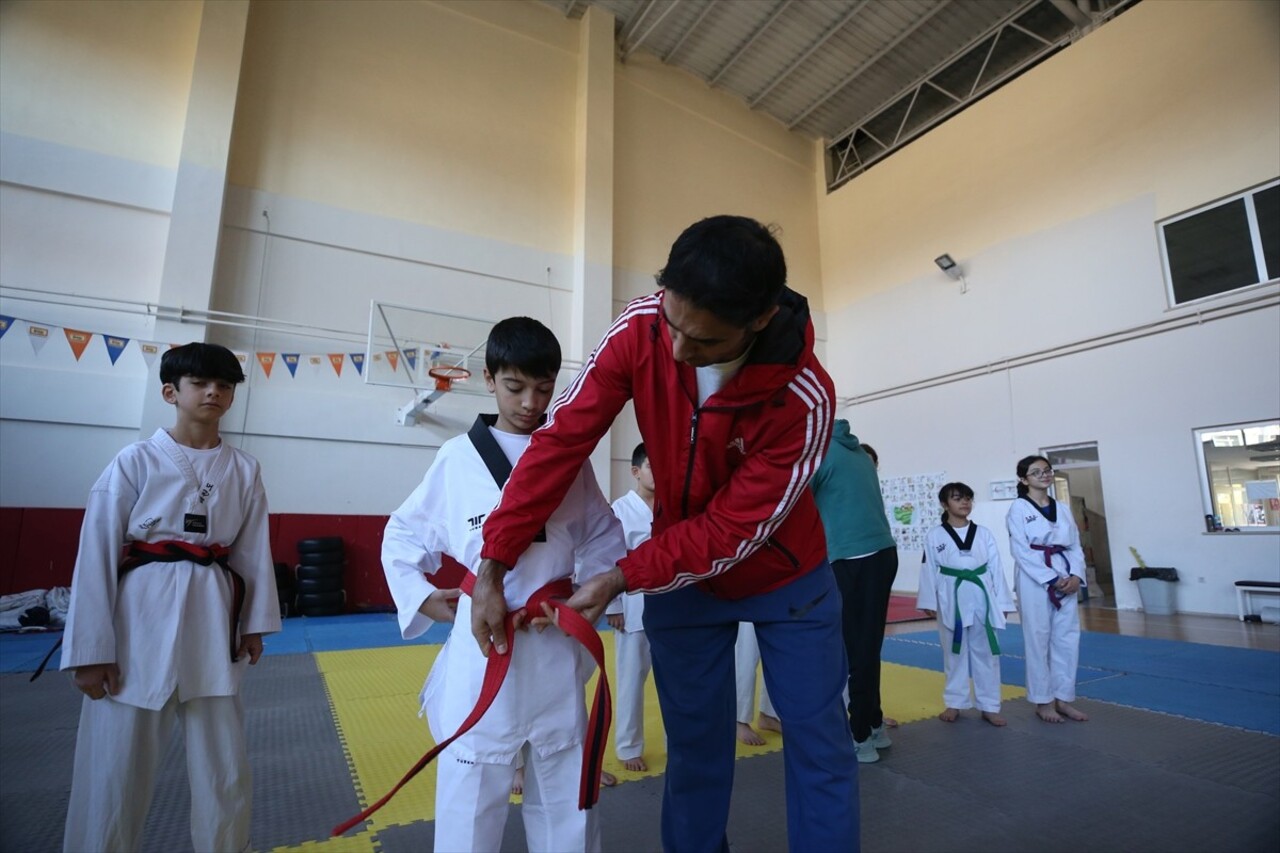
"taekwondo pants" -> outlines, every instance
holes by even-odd
[[[708,853],[729,851],[726,832],[736,749],[734,648],[740,622],[754,622],[764,668],[765,681],[785,730],[784,771],[789,849],[796,851],[839,851],[856,853],[860,848],[857,764],[841,698],[847,670],[840,628],[841,597],[827,562],[778,590],[735,601],[717,599],[695,585],[647,598],[644,620],[651,647],[656,685],[667,733],[668,754],[661,822],[663,848],[682,853]]]
[[[191,796],[191,838],[196,853],[231,853],[248,850],[252,795],[252,777],[245,746],[243,709],[238,696],[203,697],[179,702],[175,693],[161,710],[154,711],[126,705],[108,698],[83,701],[75,752],[73,777],[64,838],[64,850],[70,853],[137,850],[154,792],[156,772],[170,743],[176,720],[183,731]]]
[[[1027,700],[1035,704],[1046,704],[1056,700],[1075,701],[1080,635],[1080,627],[1077,594],[1062,599],[1060,609],[1055,609],[1044,587],[1030,581],[1019,585],[1018,602],[1025,649]]]
[[[501,850],[512,784],[517,764],[495,764],[460,760],[450,746],[437,759],[435,853],[486,853]],[[583,756],[581,744],[539,758],[526,743],[522,751],[525,772],[522,809],[527,848],[532,853],[594,853],[602,848],[598,809],[578,810],[578,802]]]
[[[832,566],[843,600],[842,618],[844,642],[848,658],[848,725],[856,741],[861,742],[870,737],[871,730],[884,724],[880,689],[881,653],[892,586],[898,570],[898,553],[895,545],[865,557],[836,561]]]
[[[939,632],[943,651],[945,680],[943,700],[946,707],[960,709],[975,707],[984,712],[999,713],[1001,704],[999,656],[992,654],[984,623],[977,623],[962,629],[962,643],[959,653],[952,653],[953,631],[939,621]],[[970,678],[972,682],[973,701],[970,697]]]
[[[759,648],[753,624],[744,622],[739,624],[739,632],[735,647],[736,701],[736,721],[750,725],[755,721],[756,691],[756,673],[760,660]],[[766,686],[761,688],[759,705],[760,713],[776,718],[777,715]]]
[[[641,757],[644,751],[644,684],[651,668],[651,661],[649,643],[645,631],[615,631],[616,659],[616,696],[615,715],[616,721],[615,742],[617,758],[624,761]]]

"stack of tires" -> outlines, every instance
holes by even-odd
[[[296,613],[305,616],[324,616],[341,614],[344,610],[345,594],[343,587],[343,572],[345,561],[343,541],[341,537],[317,537],[298,541],[299,563],[296,570]]]

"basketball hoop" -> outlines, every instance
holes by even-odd
[[[428,375],[435,380],[435,390],[440,391],[449,391],[453,382],[464,381],[470,378],[472,374],[470,370],[459,365],[453,366],[438,366],[428,369]]]

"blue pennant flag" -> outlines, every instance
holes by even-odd
[[[15,318],[4,315],[0,315],[0,337],[1,339],[12,325]]]
[[[408,361],[411,371],[416,372],[416,368],[418,353],[418,349],[416,348],[407,349],[403,350],[403,354],[406,360]]]
[[[364,353],[349,353],[349,357],[356,368],[358,373],[362,375],[365,357]]]
[[[296,372],[300,357],[300,353],[282,353],[281,355],[283,360],[290,372],[292,376],[296,376]]]
[[[113,366],[129,342],[128,338],[115,337],[103,335],[103,339],[108,351]]]

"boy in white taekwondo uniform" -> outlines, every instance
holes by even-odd
[[[947,483],[937,495],[944,509],[942,523],[927,534],[916,607],[938,618],[945,673],[944,710],[938,717],[945,722],[955,722],[961,709],[977,706],[984,720],[999,728],[1007,724],[1001,714],[999,647],[995,631],[1006,627],[1005,613],[1016,609],[1004,577],[995,538],[988,529],[969,521],[975,493],[964,483]],[[969,697],[972,677],[973,701]]]
[[[643,758],[644,746],[644,685],[651,667],[650,649],[643,625],[644,593],[624,593],[613,600],[606,609],[607,623],[615,630],[617,691],[615,743],[618,758],[629,771],[643,772],[649,768]],[[653,520],[654,479],[645,447],[642,442],[632,451],[631,472],[637,487],[613,502],[612,510],[622,523],[628,553],[650,538]]]
[[[191,790],[191,835],[195,851],[240,851],[248,849],[252,793],[239,688],[246,666],[256,663],[263,650],[261,635],[280,630],[280,613],[269,541],[268,510],[257,461],[221,440],[218,426],[244,376],[235,355],[219,345],[192,343],[164,353],[160,370],[164,399],[176,408],[176,424],[122,450],[95,483],[87,502],[62,649],[61,668],[74,670],[74,683],[84,694],[64,840],[65,851],[136,850],[153,794],[155,772],[178,720],[182,721]]]
[[[600,832],[595,810],[578,809],[585,729],[584,689],[592,664],[578,643],[559,630],[521,633],[512,645],[509,671],[491,706],[475,726],[445,749],[437,763],[435,847],[438,851],[490,851],[500,849],[518,753],[523,751],[525,774],[522,812],[530,850],[563,851],[600,850]],[[486,350],[485,386],[495,395],[498,416],[481,416],[468,434],[450,439],[441,448],[421,484],[391,516],[384,536],[383,563],[404,639],[419,636],[435,621],[470,621],[471,598],[434,587],[423,574],[436,571],[447,554],[473,571],[479,562],[483,520],[502,495],[493,464],[515,465],[551,400],[560,363],[560,348],[552,332],[533,319],[518,317],[501,321],[491,330]],[[576,558],[581,580],[609,570],[627,552],[621,526],[604,498],[588,462],[534,544],[505,580],[506,603],[513,612],[549,582],[573,577]],[[422,692],[423,709],[437,743],[454,733],[477,703],[487,663],[472,636],[452,632],[430,672]]]
[[[1019,498],[1011,504],[1006,519],[1012,557],[1016,565],[1015,582],[1025,647],[1027,699],[1037,705],[1037,715],[1047,723],[1062,723],[1065,719],[1088,721],[1087,715],[1070,704],[1075,698],[1080,632],[1077,594],[1085,582],[1085,565],[1079,535],[1070,509],[1047,494],[1053,482],[1053,469],[1046,458],[1034,454],[1019,461],[1016,468]]]

